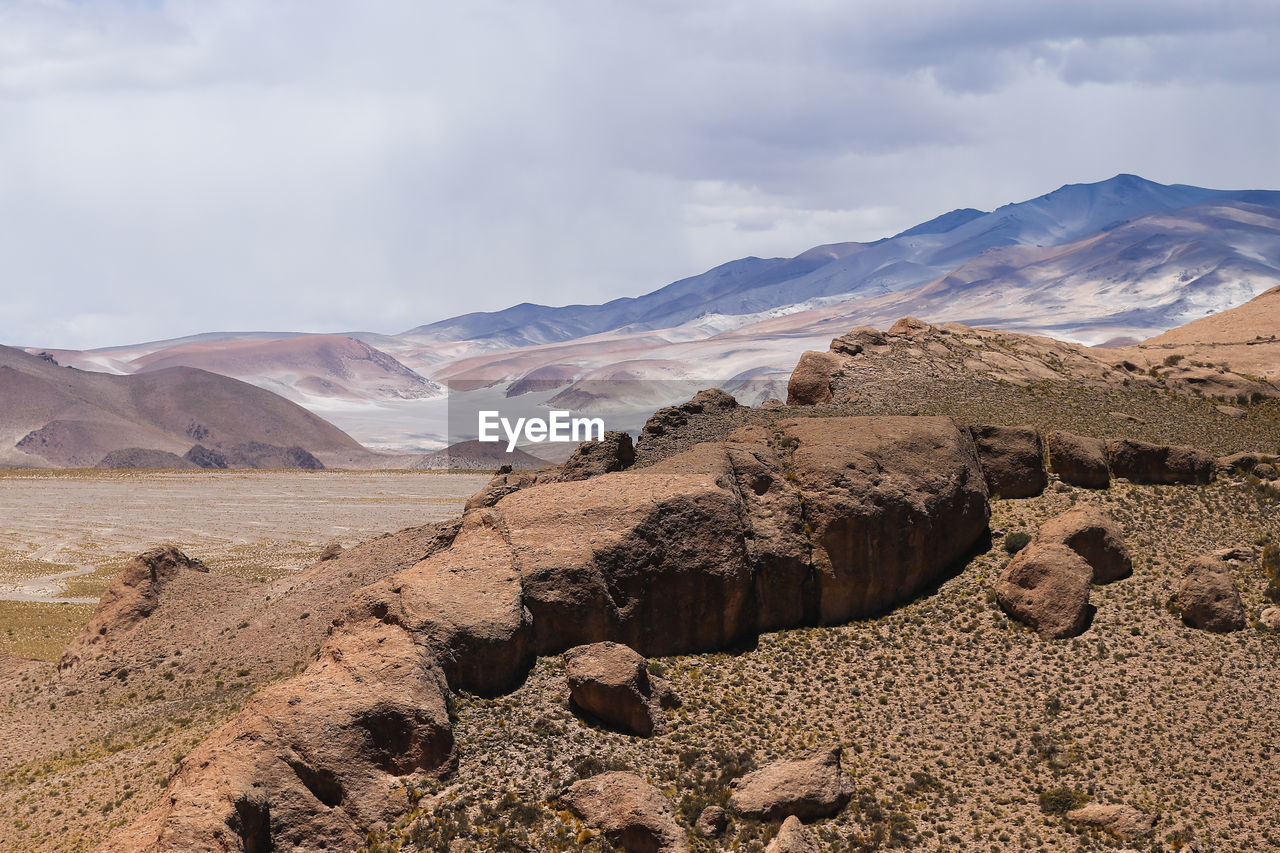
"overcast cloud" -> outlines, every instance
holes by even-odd
[[[1226,188],[1280,188],[1280,4],[1273,2],[1029,2],[1025,0],[874,2],[528,2],[388,0],[0,0],[0,342],[63,347],[104,346],[220,329],[394,332],[455,314],[529,301],[563,305],[638,294],[742,255],[792,255],[823,242],[876,239],[958,206],[990,207],[1127,171],[1156,180]]]

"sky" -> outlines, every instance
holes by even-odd
[[[1156,181],[1232,189],[1280,189],[1280,4],[1270,0],[1065,0],[894,0],[753,2],[666,0],[466,0],[0,0],[0,343],[65,348],[101,347],[217,330],[398,331],[453,315],[521,303],[594,303],[646,292],[740,256],[792,256],[816,244],[882,238],[956,207],[990,208],[1128,171]]]

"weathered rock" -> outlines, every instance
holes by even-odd
[[[805,499],[804,517],[811,527],[812,560],[817,579],[821,619],[830,625],[877,613],[916,594],[942,579],[947,568],[971,549],[987,529],[989,514],[986,485],[971,437],[949,418],[939,417],[797,418],[777,424],[784,445],[793,446],[791,461],[795,481]]]
[[[198,467],[192,462],[171,452],[153,449],[131,447],[111,451],[95,464],[97,468],[118,469],[192,469]]]
[[[1231,418],[1240,419],[1247,417],[1247,411],[1238,407],[1226,405],[1217,405],[1215,407],[1218,412]]]
[[[641,432],[641,439],[650,436],[661,436],[671,432],[687,423],[690,414],[702,414],[711,412],[731,410],[738,407],[737,399],[720,389],[713,388],[700,391],[685,403],[660,409],[647,420]]]
[[[1244,629],[1245,625],[1245,613],[1239,592],[1225,565],[1220,561],[1211,557],[1198,557],[1190,560],[1184,568],[1182,577],[1176,592],[1176,601],[1183,620],[1190,626],[1214,632],[1223,633]]]
[[[1054,431],[1047,434],[1046,441],[1050,467],[1064,483],[1085,488],[1108,488],[1111,474],[1106,455],[1106,446],[1103,440],[1060,431]]]
[[[1269,455],[1257,452],[1243,451],[1216,459],[1219,470],[1229,473],[1236,471],[1245,472],[1251,471],[1257,464],[1272,459]]]
[[[609,725],[631,734],[647,737],[655,733],[662,720],[660,700],[650,681],[646,660],[627,646],[610,642],[604,642],[575,647],[563,653],[572,704]]]
[[[518,471],[506,470],[497,474],[483,488],[468,499],[464,508],[464,512],[493,506],[505,496],[537,483],[544,472],[524,470]]]
[[[1251,473],[1256,477],[1263,480],[1275,480],[1280,474],[1277,470],[1277,467],[1273,464],[1265,462],[1261,462],[1254,466]]]
[[[833,354],[813,351],[805,351],[791,374],[788,384],[787,405],[813,405],[830,402],[833,398],[832,383],[840,366],[840,359]]]
[[[229,462],[227,458],[222,452],[196,444],[189,449],[184,456],[185,459],[202,468],[211,469],[225,469],[229,467]]]
[[[723,807],[716,805],[711,805],[704,808],[697,818],[695,825],[695,830],[704,837],[710,838],[720,836],[728,826],[728,815]]]
[[[833,339],[830,348],[831,352],[846,355],[856,355],[862,353],[867,347],[878,347],[888,345],[888,340],[885,333],[873,327],[864,325],[855,328],[848,333]]]
[[[1107,458],[1113,475],[1141,484],[1208,484],[1212,479],[1215,468],[1215,460],[1209,454],[1191,447],[1181,446],[1158,445],[1129,439],[1107,441]]]
[[[335,559],[341,556],[345,550],[340,543],[335,541],[327,544],[317,558],[318,562],[324,562]]]
[[[109,853],[144,850],[171,853],[222,853],[226,851],[353,849],[363,844],[366,826],[390,821],[410,806],[403,794],[403,776],[419,771],[446,773],[454,764],[453,739],[444,696],[444,678],[424,650],[400,627],[376,621],[343,628],[327,643],[318,660],[296,678],[260,690],[241,711],[183,759],[173,775],[159,807],[122,831],[101,848]]]
[[[778,820],[788,816],[809,820],[833,816],[844,808],[852,796],[851,782],[841,769],[841,749],[838,745],[822,748],[801,759],[779,761],[748,774],[738,780],[730,797],[730,807],[740,815],[768,820]]]
[[[1156,819],[1154,815],[1144,813],[1126,804],[1112,804],[1090,803],[1080,808],[1068,811],[1064,817],[1071,822],[1104,829],[1122,839],[1130,840],[1148,836],[1152,833]]]
[[[1263,627],[1273,631],[1280,631],[1280,607],[1267,607],[1262,610],[1259,616],[1259,620]]]
[[[936,331],[936,327],[918,318],[908,316],[898,320],[888,329],[888,334],[909,337],[921,337]]]
[[[1048,481],[1044,463],[1044,449],[1038,432],[1031,426],[977,425],[970,427],[989,492],[994,496],[1005,498],[1023,498],[1037,496],[1043,492]]]
[[[58,665],[59,671],[64,671],[96,656],[108,642],[117,642],[157,608],[166,585],[184,571],[209,572],[202,562],[189,557],[173,546],[160,546],[132,558],[102,595],[91,619],[64,651]]]
[[[560,796],[563,803],[589,826],[603,831],[611,843],[621,846],[630,853],[684,853],[688,848],[684,833],[676,823],[670,804],[659,790],[634,773],[624,772],[610,772],[575,782]]]
[[[635,460],[635,451],[631,437],[627,432],[606,432],[602,440],[595,440],[582,443],[568,460],[563,463],[558,474],[558,479],[562,481],[573,481],[586,479],[606,473],[623,470],[631,466]]]
[[[1132,562],[1119,525],[1104,511],[1092,504],[1074,508],[1045,522],[1038,530],[1036,540],[1046,544],[1055,543],[1065,545],[1078,553],[1092,568],[1092,583],[1104,584],[1127,577],[1132,574]]]
[[[997,599],[1001,607],[1012,617],[1049,638],[1061,638],[1077,636],[1087,628],[1093,609],[1089,603],[1090,583],[1093,571],[1084,558],[1065,545],[1035,542],[1023,549],[1011,559],[996,586]]]
[[[765,853],[818,853],[819,848],[814,840],[797,817],[789,816],[783,822],[777,834],[767,847]]]

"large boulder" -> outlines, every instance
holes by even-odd
[[[1190,560],[1184,567],[1182,577],[1176,591],[1176,601],[1183,621],[1193,627],[1214,632],[1223,633],[1240,630],[1245,627],[1245,613],[1239,592],[1226,566],[1219,560],[1212,557],[1198,557]]]
[[[108,645],[118,643],[142,621],[151,615],[160,603],[165,588],[185,572],[208,573],[207,567],[200,561],[189,557],[174,546],[159,546],[130,559],[102,596],[89,622],[66,648],[58,664],[59,671],[65,671],[101,654]]]
[[[561,801],[587,825],[603,831],[610,842],[631,853],[685,853],[688,849],[685,834],[676,823],[670,804],[659,790],[634,773],[624,772],[610,772],[575,782],[560,797]]]
[[[1216,460],[1209,454],[1191,447],[1160,445],[1128,439],[1107,441],[1107,458],[1113,475],[1141,484],[1207,484],[1212,480],[1216,466]]]
[[[767,820],[780,820],[789,816],[807,820],[829,817],[837,813],[847,805],[852,795],[851,781],[841,769],[841,748],[837,746],[822,747],[804,758],[776,762],[750,773],[738,780],[730,797],[730,807],[740,815]]]
[[[1156,820],[1155,816],[1140,811],[1126,804],[1112,804],[1090,803],[1080,808],[1069,811],[1065,814],[1066,820],[1083,825],[1103,829],[1124,840],[1130,840],[1148,836],[1152,833]]]
[[[1092,568],[1092,583],[1106,584],[1132,575],[1132,562],[1119,525],[1102,509],[1093,505],[1084,505],[1072,509],[1045,522],[1038,530],[1036,540],[1043,543],[1065,545],[1078,553]]]
[[[832,624],[877,613],[913,596],[941,580],[949,566],[969,552],[987,530],[989,515],[986,484],[971,437],[948,417],[863,417],[792,419],[778,424],[783,446],[791,447],[792,472],[804,500],[804,517],[813,530],[810,538],[822,621]]]
[[[1036,496],[1043,492],[1048,482],[1044,461],[1044,448],[1039,434],[1033,426],[977,425],[970,427],[989,492],[994,496],[1005,498],[1024,498]]]
[[[653,735],[662,722],[662,700],[671,694],[666,686],[649,676],[646,659],[625,645],[609,642],[574,647],[563,654],[571,702],[577,708],[622,731],[644,737]]]
[[[1046,443],[1050,467],[1062,481],[1070,485],[1086,488],[1108,488],[1111,475],[1106,453],[1106,445],[1103,440],[1062,431],[1053,431],[1046,436]]]
[[[787,405],[813,405],[830,402],[833,398],[832,383],[841,364],[840,358],[833,354],[813,351],[805,351],[791,374],[788,384]]]
[[[766,848],[765,853],[819,853],[819,848],[817,844],[797,817],[789,816],[783,822],[777,834]]]
[[[1093,611],[1089,602],[1090,584],[1094,570],[1079,554],[1065,545],[1035,542],[1018,552],[1010,561],[997,583],[996,590],[998,603],[1010,616],[1049,638],[1076,637],[1086,629]]]

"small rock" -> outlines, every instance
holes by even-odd
[[[1262,625],[1266,628],[1273,631],[1280,631],[1280,607],[1269,607],[1262,610],[1259,618]]]
[[[1275,480],[1280,474],[1274,464],[1264,462],[1260,462],[1252,468],[1252,474],[1262,480]]]
[[[634,773],[624,772],[610,772],[576,782],[560,797],[565,805],[587,824],[604,832],[611,842],[633,853],[687,853],[688,848],[684,833],[677,825],[669,803],[659,790]]]
[[[318,562],[324,562],[335,559],[343,554],[345,550],[341,544],[335,541],[327,544],[318,557]]]
[[[739,780],[730,798],[730,805],[737,813],[766,820],[777,820],[790,815],[806,820],[832,816],[839,812],[850,800],[852,793],[850,782],[841,769],[841,749],[838,745],[819,749],[803,759],[779,761],[748,774]]]
[[[1131,423],[1139,424],[1144,423],[1140,418],[1124,412],[1114,411],[1110,411],[1108,415],[1119,420],[1122,420]]]
[[[1245,626],[1245,613],[1239,592],[1225,566],[1218,560],[1211,557],[1199,557],[1188,561],[1176,593],[1177,604],[1184,622],[1196,628],[1221,633],[1242,630]]]
[[[840,361],[834,354],[808,351],[803,353],[788,382],[787,405],[795,406],[812,405],[830,402],[833,398],[831,383],[840,367]]]
[[[1226,416],[1237,419],[1245,418],[1248,415],[1246,411],[1237,407],[1226,405],[1217,405],[1215,407],[1218,412]]]
[[[1092,583],[1104,584],[1132,575],[1132,561],[1119,526],[1105,511],[1095,506],[1087,505],[1072,509],[1044,523],[1037,532],[1037,542],[1063,544],[1080,554],[1092,569]]]
[[[1093,611],[1089,602],[1090,584],[1094,570],[1080,555],[1066,545],[1036,542],[1026,547],[1013,557],[996,585],[997,600],[1007,614],[1045,636],[1054,639],[1077,636],[1085,630]]]
[[[703,809],[696,821],[695,830],[704,837],[717,837],[725,831],[728,821],[727,813],[721,806],[711,805]]]
[[[1220,549],[1213,552],[1213,557],[1223,561],[1233,561],[1246,562],[1252,560],[1253,554],[1249,548],[1245,547],[1234,547],[1230,548]]]
[[[765,853],[818,853],[818,846],[798,818],[790,815],[782,824],[777,834],[766,849]]]
[[[1065,816],[1068,820],[1080,824],[1104,829],[1123,839],[1129,840],[1150,835],[1155,825],[1155,816],[1144,813],[1126,804],[1110,804],[1090,803],[1081,808],[1067,812]]]
[[[674,694],[663,703],[663,694],[672,692],[664,683],[655,690],[648,673],[646,659],[627,646],[611,642],[601,642],[573,648],[563,653],[572,705],[625,732],[645,737],[653,735],[662,720],[660,707],[679,703]]]

